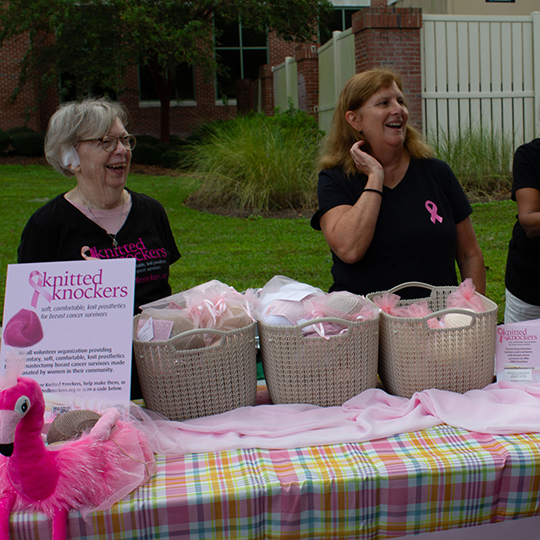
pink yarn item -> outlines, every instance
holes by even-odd
[[[9,320],[4,329],[3,334],[3,339],[6,344],[10,346],[21,348],[31,347],[40,341],[44,337],[42,326],[37,314],[33,311],[22,308]]]

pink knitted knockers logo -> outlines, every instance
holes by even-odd
[[[49,303],[53,301],[101,299],[122,298],[126,297],[129,291],[127,286],[107,286],[103,284],[103,269],[100,269],[96,274],[78,274],[66,272],[65,274],[52,276],[47,274],[47,271],[42,273],[36,270],[32,271],[29,276],[29,284],[34,290],[31,305],[36,308],[39,296],[43,296]]]
[[[167,256],[167,252],[165,248],[147,249],[141,237],[136,243],[129,243],[110,248],[98,249],[95,247],[89,247],[90,257],[96,259],[108,259],[131,258],[135,258],[138,262],[168,257]]]
[[[504,340],[509,341],[515,339],[522,341],[534,342],[538,340],[538,335],[534,334],[528,334],[527,328],[517,329],[505,329],[501,327],[497,327],[497,333],[499,337],[499,341],[501,344]]]

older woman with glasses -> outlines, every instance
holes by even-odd
[[[134,192],[125,187],[136,139],[126,131],[127,113],[121,104],[105,99],[88,99],[81,102],[71,102],[59,107],[50,120],[45,141],[45,154],[48,161],[57,171],[67,177],[76,177],[76,186],[66,193],[59,195],[37,210],[31,217],[24,229],[18,251],[18,263],[78,260],[91,258],[108,259],[132,257],[137,259],[136,270],[135,309],[144,304],[171,294],[169,282],[169,267],[180,257],[165,210],[159,202],[145,195]],[[132,398],[137,393],[132,384]]]

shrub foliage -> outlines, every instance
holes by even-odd
[[[203,127],[192,136],[190,145],[182,150],[184,162],[202,182],[195,196],[199,204],[255,211],[310,208],[315,207],[317,178],[316,161],[322,134],[315,119],[302,111],[291,109],[269,118],[262,113],[238,117],[232,120],[214,122]]]
[[[439,158],[448,163],[456,175],[465,191],[473,194],[488,195],[509,192],[511,188],[512,178],[511,168],[513,156],[512,138],[503,134],[498,134],[479,127],[450,135],[430,134],[429,141]]]

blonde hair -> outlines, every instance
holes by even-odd
[[[401,92],[403,92],[401,76],[390,70],[382,68],[375,68],[357,74],[350,78],[342,90],[333,117],[332,124],[322,150],[322,156],[319,162],[320,168],[327,169],[338,167],[343,168],[347,175],[355,174],[357,169],[350,154],[350,148],[356,142],[363,139],[362,134],[355,130],[347,121],[345,116],[348,111],[354,111],[361,107],[363,103],[381,88],[388,88],[394,81]],[[431,157],[433,153],[432,149],[425,143],[419,131],[408,125],[405,138],[404,147],[410,157],[418,159]]]
[[[63,155],[83,140],[101,138],[108,134],[117,117],[126,126],[128,118],[126,109],[122,104],[112,101],[107,98],[88,98],[79,102],[75,101],[64,104],[59,107],[50,119],[45,139],[45,157],[55,170],[67,177],[71,177],[75,174],[63,165]]]

